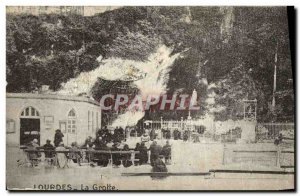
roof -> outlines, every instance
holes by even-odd
[[[100,105],[98,102],[91,99],[87,97],[69,96],[53,94],[42,94],[24,93],[6,93],[6,98],[12,98],[29,99],[41,99],[58,100],[73,101],[80,102],[84,102],[92,104],[97,106],[101,106]]]

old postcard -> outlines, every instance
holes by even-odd
[[[6,182],[7,190],[68,191],[173,191],[276,190],[295,190],[295,128],[294,115],[295,111],[293,69],[293,47],[294,38],[293,7],[172,6],[6,6]]]

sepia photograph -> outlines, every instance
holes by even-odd
[[[295,7],[286,6],[35,6],[6,6],[6,48],[5,52],[6,64],[6,144],[6,191],[16,191],[97,191],[252,191],[296,191],[295,84]]]

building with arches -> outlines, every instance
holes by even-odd
[[[101,111],[99,103],[86,97],[77,97],[47,94],[17,93],[7,93],[6,96],[6,144],[12,146],[20,146],[25,145],[34,139],[38,139],[39,144],[41,145],[45,144],[47,139],[49,139],[53,142],[56,129],[60,129],[64,135],[63,140],[66,146],[76,141],[79,144],[84,143],[85,139],[89,136],[95,137],[96,131],[101,125]]]

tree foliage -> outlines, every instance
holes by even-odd
[[[293,85],[290,55],[286,8],[280,7],[237,7],[233,8],[207,7],[124,7],[119,9],[105,12],[94,16],[86,17],[79,15],[71,15],[65,16],[52,14],[35,16],[31,15],[7,15],[6,59],[7,57],[7,92],[29,92],[45,84],[50,85],[51,89],[55,90],[59,89],[61,84],[76,76],[81,72],[92,70],[98,66],[97,58],[101,55],[103,58],[116,57],[144,61],[155,49],[160,44],[164,44],[174,49],[174,53],[182,52],[183,58],[176,60],[170,73],[170,79],[167,85],[169,94],[173,92],[190,93],[196,89],[200,98],[202,109],[201,114],[205,113],[208,106],[204,104],[208,93],[208,85],[216,83],[216,105],[227,107],[227,111],[214,114],[222,119],[239,116],[238,105],[243,98],[258,99],[258,116],[271,118],[268,106],[272,98],[274,63],[278,64],[277,81],[277,109],[276,116],[293,116]],[[277,57],[277,62],[275,62],[275,53]]]

